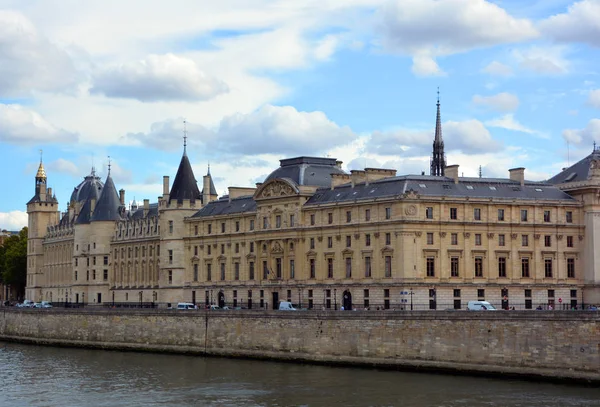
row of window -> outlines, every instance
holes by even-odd
[[[103,265],[108,265],[108,256],[103,256]],[[92,258],[91,256],[92,261],[92,265],[94,265],[94,267],[97,263],[97,258],[98,257],[94,256]],[[89,267],[90,265],[90,257],[88,257],[86,258],[87,264],[85,264]],[[79,262],[79,258],[76,257],[75,260],[75,266],[77,267]]]
[[[450,233],[450,245],[458,245],[459,240],[458,237],[458,233]],[[544,235],[544,247],[552,247],[552,235]],[[529,235],[523,234],[521,237],[521,244],[524,248],[529,246]],[[506,246],[506,238],[505,234],[498,234],[498,246]],[[428,232],[426,236],[426,241],[428,245],[434,245],[434,233]],[[474,234],[474,242],[476,246],[482,245],[482,234]],[[570,248],[574,247],[574,236],[566,236],[566,245]]]
[[[499,278],[507,278],[507,261],[506,257],[499,257],[497,260],[497,269]],[[474,257],[474,277],[484,277],[483,257]],[[553,278],[554,276],[553,258],[544,258],[544,278]],[[521,278],[530,278],[530,258],[524,256],[521,260]],[[427,277],[435,277],[436,275],[435,257],[427,257],[426,262],[426,273]],[[450,257],[450,273],[451,277],[460,277],[459,263],[459,257]],[[575,258],[567,258],[566,261],[568,278],[575,278]]]
[[[139,227],[129,226],[119,227],[118,232],[116,232],[116,237],[120,238],[124,236],[127,237],[129,236],[131,231],[131,236],[136,236],[136,233],[140,235],[144,234],[144,229],[143,225],[139,225]],[[153,234],[157,234],[160,233],[159,225],[157,220],[152,226],[149,220],[146,225],[145,233],[150,235],[151,229]],[[172,233],[172,221],[170,221],[170,233]]]
[[[140,256],[145,258],[148,251],[148,256],[150,257],[154,255],[154,245],[149,245],[148,247],[144,246],[131,248],[131,247],[118,249],[114,248],[114,255],[115,259],[124,259],[126,254],[128,259],[132,257],[132,256],[136,258]],[[160,245],[156,245],[156,255],[160,257]],[[104,257],[107,258],[107,256]]]
[[[452,220],[458,220],[458,207],[451,207],[449,211],[449,218]],[[481,208],[473,208],[473,220],[478,221],[482,220],[481,215]],[[521,209],[520,214],[521,222],[528,222],[528,217],[529,211],[526,209]],[[505,221],[505,209],[497,209],[497,221]],[[565,223],[573,223],[573,211],[565,211]],[[544,210],[543,219],[544,222],[549,223],[551,222],[551,210]],[[426,207],[426,219],[434,219],[433,207]]]
[[[108,269],[104,269],[102,273],[102,280],[107,282],[108,278]],[[92,272],[92,281],[95,281],[97,278],[97,273],[95,269],[93,269]],[[86,281],[90,281],[90,270],[86,270]],[[78,281],[78,277],[79,275],[77,269],[74,274],[75,281]]]

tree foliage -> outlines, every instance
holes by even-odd
[[[27,237],[28,231],[26,226],[16,235],[14,235],[5,240],[4,244],[0,249],[0,279],[4,284],[14,286],[19,294],[24,293],[26,283],[27,269]]]

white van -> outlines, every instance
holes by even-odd
[[[191,303],[178,303],[177,305],[177,309],[180,310],[191,310],[196,309],[195,305]]]
[[[469,301],[467,307],[468,311],[493,311],[497,310],[493,305],[486,301]]]
[[[291,302],[285,301],[281,301],[279,305],[279,310],[291,311],[295,311],[297,310]]]

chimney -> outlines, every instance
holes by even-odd
[[[517,168],[509,169],[509,176],[510,180],[519,182],[522,187],[524,184],[524,174],[525,168],[523,167],[519,167]]]
[[[455,184],[458,184],[459,172],[459,165],[451,165],[445,167],[445,173],[444,171],[445,176],[453,179]]]
[[[144,199],[143,202],[143,216],[146,217],[149,211],[149,199]]]
[[[203,187],[202,191],[203,195],[202,197],[203,203],[204,205],[208,204],[208,203],[210,199],[210,175],[207,175],[203,176]]]
[[[341,169],[342,169],[342,167],[343,161],[337,160],[336,162],[336,166]]]
[[[366,182],[366,172],[363,170],[351,170],[351,174],[352,186],[353,187],[357,184],[361,183]]]
[[[351,181],[351,176],[347,174],[343,174],[333,173],[331,175],[331,189],[333,190],[336,186],[347,183]]]
[[[163,176],[163,195],[168,195],[169,193],[169,176]]]
[[[48,188],[47,193],[48,197],[51,199],[53,195],[52,194],[52,188]]]
[[[120,189],[119,192],[120,205],[125,205],[125,191],[124,189]]]

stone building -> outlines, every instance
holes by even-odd
[[[124,190],[119,195],[109,174],[104,184],[93,172],[73,191],[68,212],[59,216],[57,200],[45,190],[46,180],[42,164],[36,178],[36,194],[28,205],[30,230],[27,298],[64,302],[132,304],[191,302],[249,308],[273,308],[283,299],[309,308],[464,309],[468,300],[486,300],[503,307],[534,308],[540,305],[565,308],[600,302],[600,258],[596,254],[600,232],[600,151],[595,150],[587,157],[545,182],[526,181],[524,168],[509,169],[507,179],[459,177],[458,165],[445,165],[439,103],[430,175],[397,175],[394,169],[369,168],[344,172],[340,162],[331,158],[301,157],[281,160],[281,165],[254,188],[230,187],[228,195],[218,198],[210,173],[204,176],[200,192],[185,149],[173,184],[164,176],[162,195],[156,204],[148,201],[125,208]]]

